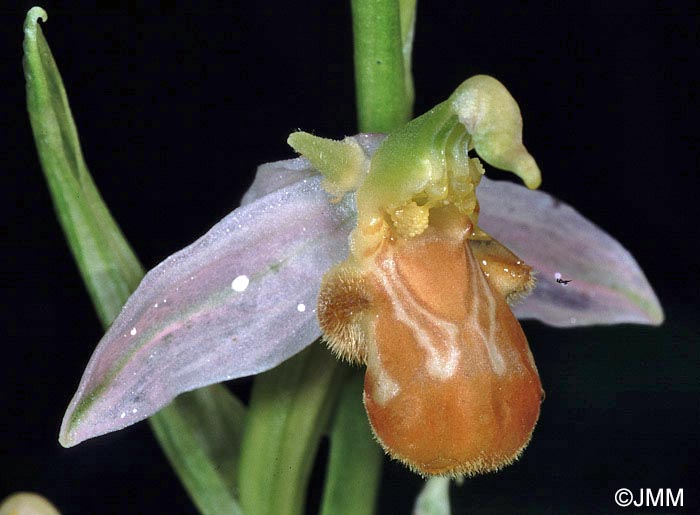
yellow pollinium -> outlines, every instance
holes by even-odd
[[[421,234],[429,226],[429,207],[424,205],[422,206],[417,205],[413,200],[395,208],[391,208],[388,210],[391,218],[393,227],[399,236],[407,238],[411,238]]]
[[[537,420],[543,392],[527,340],[508,303],[530,292],[534,284],[531,268],[478,227],[478,204],[476,190],[484,171],[479,159],[468,155],[472,149],[490,163],[518,174],[530,188],[540,184],[539,169],[522,144],[522,123],[517,105],[499,81],[481,75],[464,82],[447,101],[388,136],[371,159],[359,157],[360,147],[349,138],[339,143],[298,132],[290,137],[289,143],[308,158],[325,176],[328,191],[336,196],[355,189],[359,221],[350,238],[350,256],[324,275],[318,303],[319,322],[328,346],[341,358],[367,366],[364,394],[365,406],[375,435],[389,455],[424,475],[469,475],[498,469],[516,459],[529,440]]]

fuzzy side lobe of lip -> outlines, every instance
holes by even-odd
[[[466,237],[470,226],[467,221],[442,223],[438,220],[420,237],[387,245],[375,258],[370,276],[372,284],[372,306],[365,320],[368,344],[364,400],[371,424],[378,439],[389,454],[423,475],[468,475],[497,470],[517,459],[529,440],[538,418],[543,391],[525,335],[503,297],[497,294],[484,275],[473,255]]]

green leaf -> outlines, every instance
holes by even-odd
[[[321,505],[321,515],[368,515],[374,513],[383,463],[383,452],[373,437],[362,401],[364,374],[362,370],[354,370],[344,385],[330,434],[331,442],[325,488]]]
[[[416,500],[414,508],[413,515],[450,515],[451,511],[449,497],[449,492],[450,478],[446,477],[434,477],[427,480],[419,495]]]
[[[274,369],[257,376],[251,397],[242,444],[239,487],[241,505],[246,513],[261,515],[288,515],[305,513],[304,506],[308,481],[320,440],[334,407],[348,367],[340,364],[324,346],[317,342]]]
[[[28,11],[24,27],[24,63],[28,110],[41,164],[54,202],[55,209],[103,327],[108,327],[143,276],[143,268],[110,214],[94,183],[84,162],[77,132],[61,77],[38,21],[47,21],[47,13],[37,6]],[[243,513],[234,499],[237,451],[244,414],[243,405],[221,386],[213,386],[183,395],[151,418],[155,434],[193,500],[204,514]]]
[[[244,405],[221,384],[179,395],[172,403],[150,419],[151,425],[165,453],[200,512],[204,514],[243,514],[242,510],[235,499],[238,476],[238,460],[245,410]]]
[[[72,252],[99,316],[104,326],[109,325],[130,293],[135,289],[144,273],[143,269],[104,203],[91,177],[84,161],[77,132],[62,79],[38,21],[47,19],[47,13],[37,6],[28,11],[24,27],[24,64],[28,111],[41,164],[54,202],[54,206]]]

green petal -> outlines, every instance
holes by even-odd
[[[299,131],[291,134],[288,138],[287,142],[293,149],[307,158],[313,167],[321,172],[324,177],[324,188],[331,194],[340,198],[346,193],[357,189],[369,167],[369,161],[360,145],[352,137],[339,141],[318,137],[308,133]]]

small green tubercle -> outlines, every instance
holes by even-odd
[[[384,236],[388,224],[401,237],[415,237],[428,227],[430,209],[451,204],[476,222],[477,205],[476,190],[484,171],[479,159],[468,155],[473,148],[481,158],[492,166],[516,173],[529,188],[536,188],[542,183],[539,168],[522,143],[522,118],[517,104],[505,87],[493,77],[478,75],[464,81],[446,101],[388,135],[372,158],[368,160],[357,143],[347,138],[340,142],[320,138],[304,133],[293,133],[288,140],[291,146],[310,160],[326,179],[326,189],[335,196],[357,190],[358,226],[353,236],[353,253],[376,245],[370,241]]]

